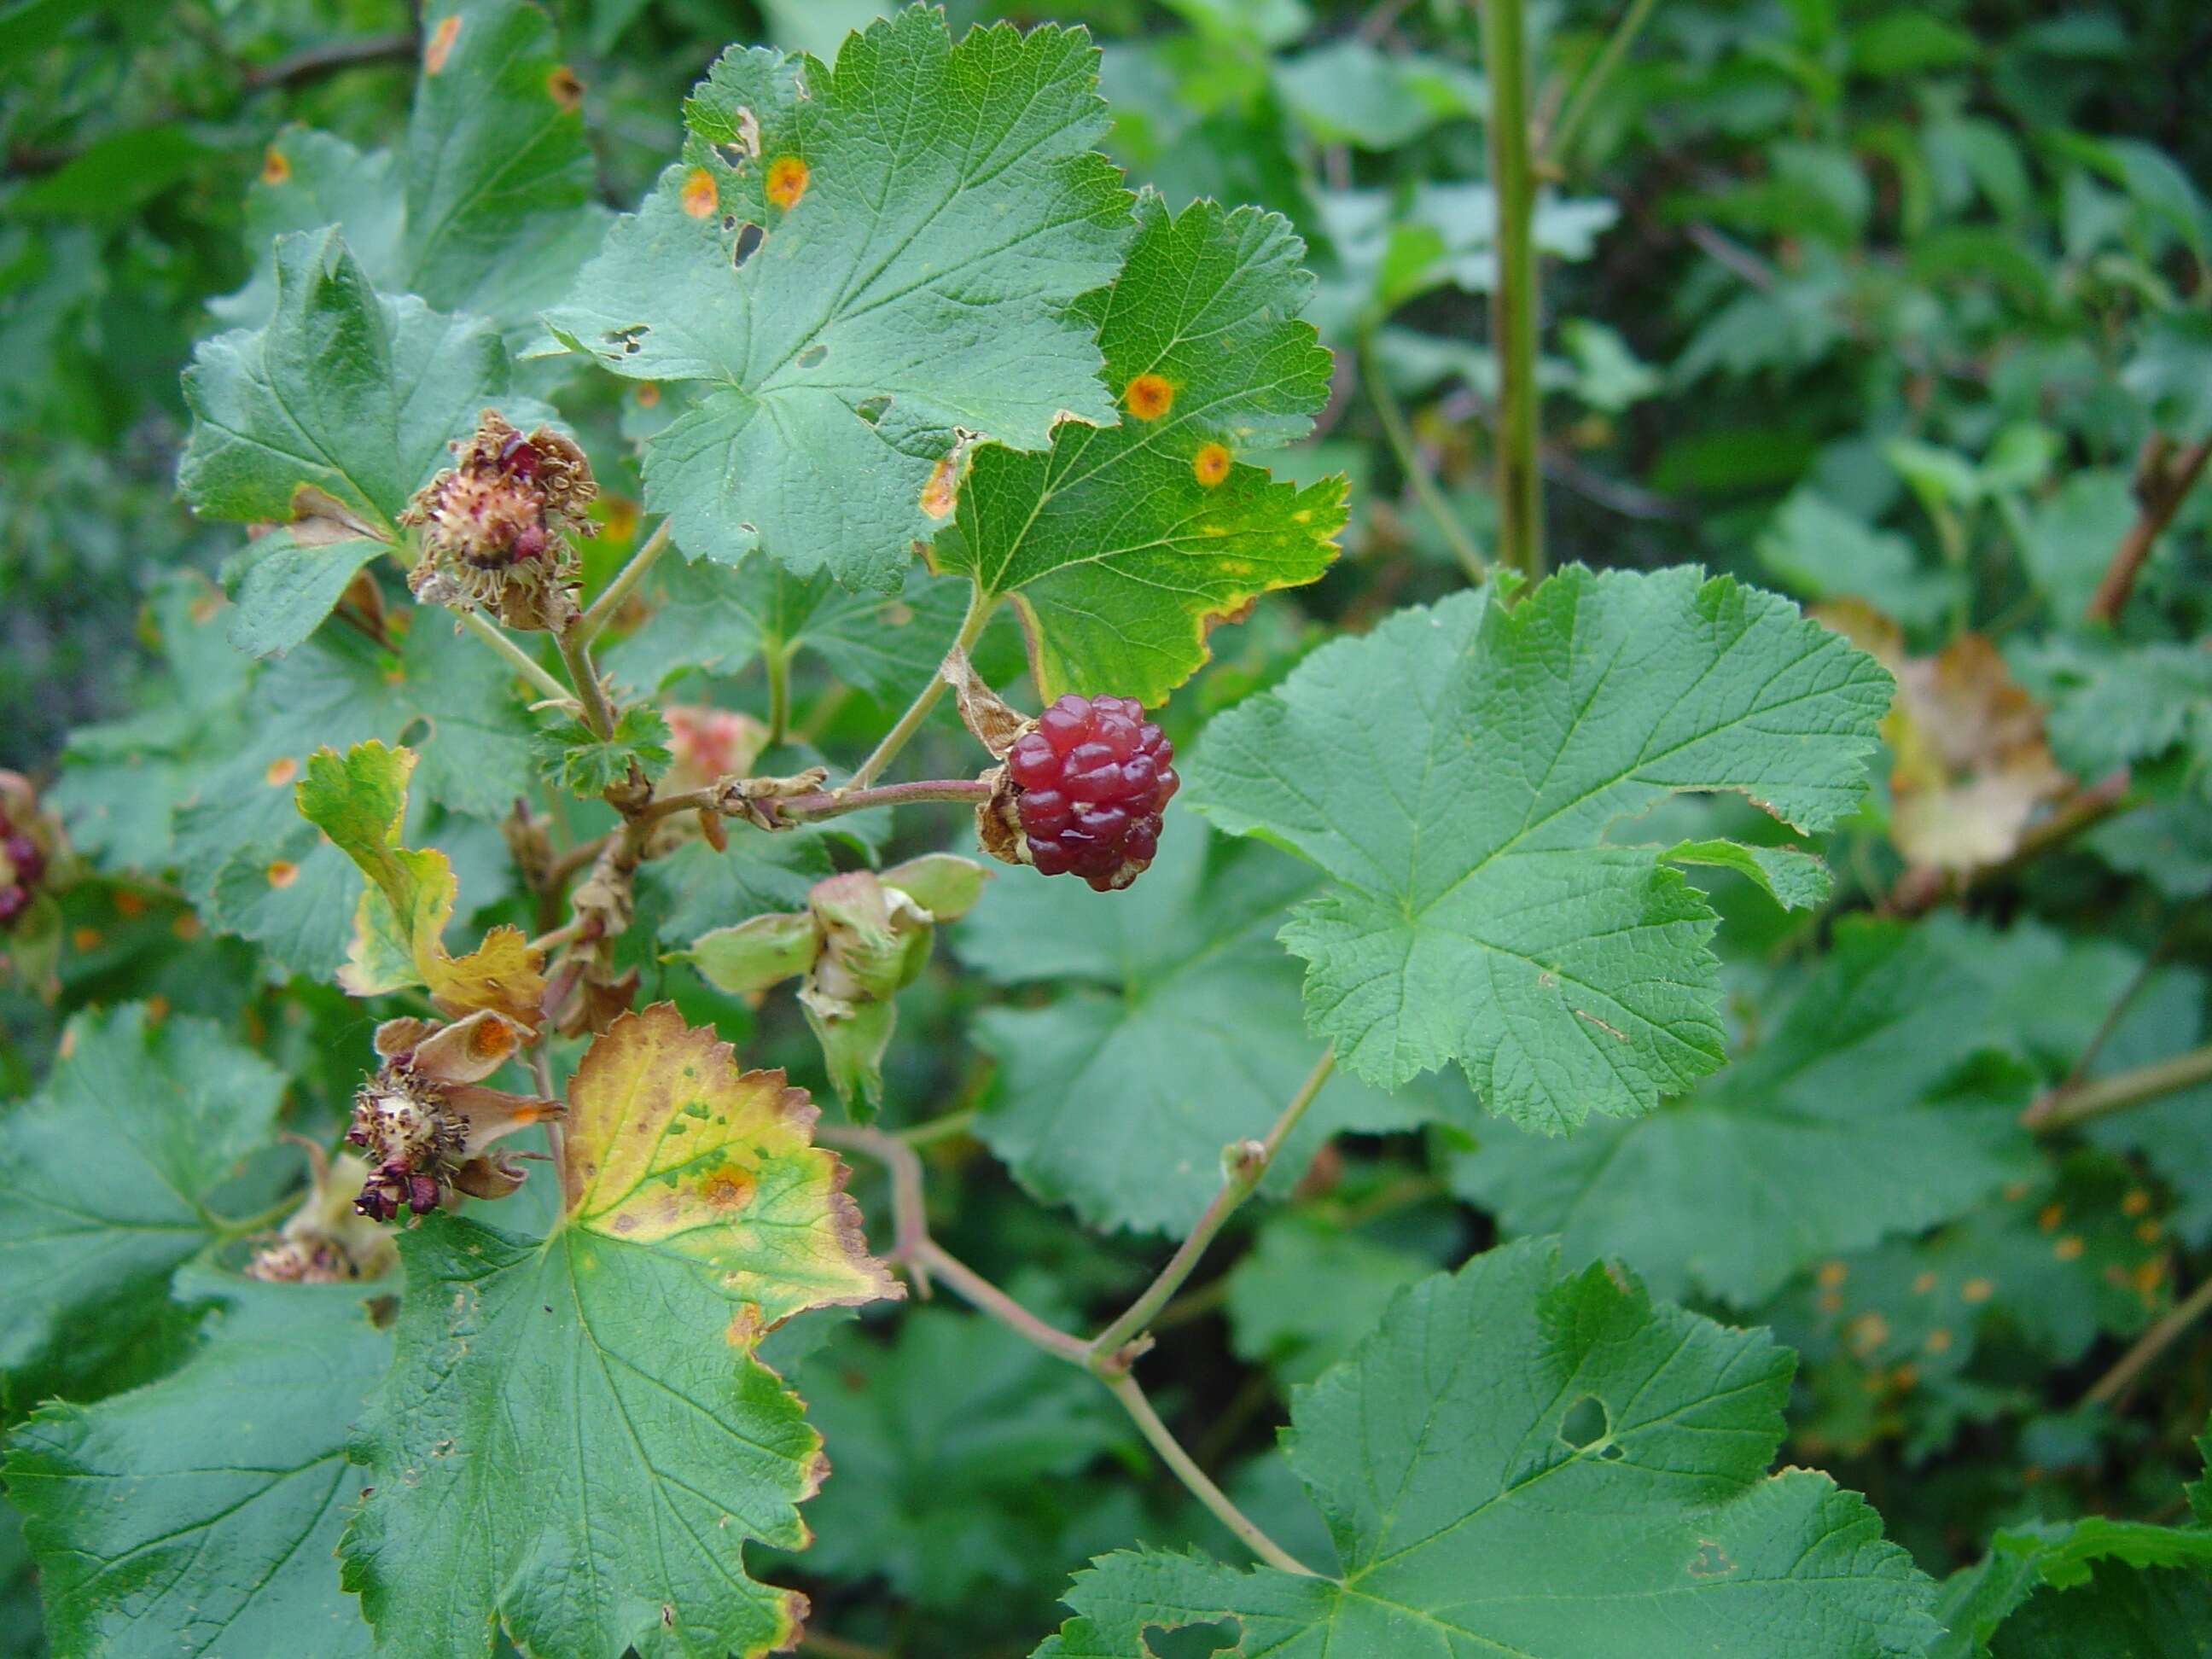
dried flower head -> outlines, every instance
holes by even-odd
[[[347,1153],[331,1159],[319,1145],[306,1144],[313,1170],[309,1192],[273,1243],[258,1250],[245,1270],[249,1277],[270,1281],[319,1283],[379,1278],[396,1265],[397,1255],[390,1236],[358,1211],[354,1197],[370,1176],[369,1166],[362,1159]]]
[[[559,630],[575,617],[578,569],[569,538],[596,533],[586,510],[598,490],[586,458],[574,441],[542,425],[526,436],[492,410],[485,410],[476,432],[465,444],[453,445],[457,462],[416,494],[399,521],[422,527],[422,556],[409,580],[419,600],[459,609],[480,605],[517,629]]]
[[[482,1199],[503,1198],[520,1186],[526,1173],[490,1149],[491,1143],[526,1126],[560,1115],[563,1109],[555,1102],[489,1088],[481,1083],[527,1038],[526,1029],[495,1012],[483,1011],[449,1025],[417,1018],[394,1018],[379,1026],[374,1043],[383,1063],[357,1091],[347,1140],[364,1153],[368,1169],[354,1205],[360,1213],[379,1221],[392,1219],[403,1206],[419,1215],[438,1206],[452,1191]]]

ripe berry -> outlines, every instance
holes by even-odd
[[[1162,813],[1180,784],[1171,765],[1173,747],[1133,699],[1069,696],[1059,698],[1006,755],[1007,775],[1018,789],[1016,810],[1034,866],[1044,874],[1075,873],[1100,892],[1125,887],[1150,864],[1157,850]]]
[[[36,884],[45,872],[45,855],[29,835],[18,832],[8,836],[0,844],[14,870],[16,881],[27,884]]]

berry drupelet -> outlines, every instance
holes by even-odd
[[[1014,805],[1033,866],[1043,874],[1075,873],[1100,892],[1125,887],[1148,866],[1157,850],[1162,812],[1179,786],[1171,745],[1133,698],[1060,696],[1006,754],[1006,775],[1019,789]]]

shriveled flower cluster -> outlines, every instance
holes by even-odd
[[[368,1169],[354,1207],[374,1220],[391,1220],[404,1207],[420,1216],[439,1206],[450,1191],[486,1200],[507,1197],[522,1183],[525,1172],[489,1149],[492,1142],[524,1127],[561,1115],[559,1103],[483,1086],[482,1082],[529,1037],[526,1029],[495,1012],[483,1011],[447,1026],[413,1017],[387,1020],[376,1030],[375,1048],[383,1063],[358,1091],[346,1139],[365,1154]]]
[[[484,410],[473,437],[453,447],[458,464],[441,472],[413,498],[399,522],[422,527],[422,556],[410,577],[410,586],[419,600],[457,609],[481,606],[516,629],[559,631],[576,617],[579,571],[569,538],[596,533],[586,510],[598,491],[589,463],[574,441],[542,424],[526,436],[493,410]]]
[[[28,781],[14,772],[0,772],[0,929],[11,928],[30,908],[47,872],[52,831]]]

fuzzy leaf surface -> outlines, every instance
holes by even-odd
[[[975,1131],[1036,1197],[1067,1204],[1094,1227],[1178,1233],[1195,1220],[1220,1184],[1220,1149],[1227,1140],[1263,1135],[1319,1056],[1319,1046],[1301,1029],[1297,971],[1271,939],[1283,906],[1311,889],[1310,872],[1263,848],[1237,848],[1171,815],[1155,863],[1141,880],[1106,903],[1078,884],[1010,870],[995,881],[953,937],[963,961],[1003,984],[1060,984],[1059,998],[1042,1006],[995,1006],[978,1017],[977,1040],[999,1061],[999,1091]],[[1320,1146],[1340,1130],[1407,1128],[1431,1117],[1472,1118],[1472,1103],[1451,1079],[1394,1099],[1358,1078],[1331,1078],[1269,1169],[1263,1189],[1286,1193]]]
[[[1318,650],[1279,687],[1212,721],[1189,772],[1193,803],[1223,829],[1283,844],[1322,868],[1333,885],[1294,909],[1281,939],[1306,962],[1307,1021],[1354,1073],[1387,1088],[1456,1060],[1494,1112],[1556,1133],[1595,1114],[1638,1115],[1722,1064],[1711,910],[1658,848],[1607,844],[1608,830],[1681,790],[1736,790],[1801,831],[1832,824],[1863,793],[1863,761],[1892,687],[1875,660],[1776,598],[1690,568],[1597,574],[1574,567],[1550,578],[1510,610],[1474,593],[1397,614],[1366,637]]]
[[[65,1030],[59,1057],[41,1094],[0,1118],[0,1294],[9,1311],[0,1334],[0,1370],[9,1382],[27,1373],[45,1382],[97,1375],[103,1362],[120,1358],[173,1317],[167,1285],[173,1270],[217,1236],[209,1203],[246,1155],[270,1141],[284,1079],[210,1023],[177,1016],[156,1021],[141,1004],[77,1014]]]
[[[1618,1255],[1667,1295],[1695,1288],[1742,1306],[1764,1299],[1803,1265],[1961,1216],[2008,1182],[2042,1173],[2031,1137],[2016,1121],[2029,1082],[2016,1067],[1998,1066],[1987,1076],[1967,1070],[1976,1055],[2008,1051],[2014,1040],[2002,990],[2018,963],[1990,933],[1940,917],[1917,926],[1874,921],[1838,927],[1832,952],[1760,1044],[1709,1085],[1640,1120],[1599,1124],[1565,1140],[1496,1125],[1452,1170],[1455,1190],[1496,1212],[1509,1233],[1561,1233],[1570,1259]]]
[[[1115,1553],[1078,1576],[1066,1599],[1077,1613],[1036,1659],[1145,1659],[1148,1628],[1234,1620],[1243,1652],[1290,1659],[1463,1659],[1493,1652],[1539,1659],[1638,1659],[1663,1652],[1759,1659],[1780,1653],[1859,1659],[1917,1655],[1937,1630],[1926,1611],[1934,1590],[1862,1499],[1808,1469],[1765,1474],[1780,1437],[1794,1359],[1762,1333],[1727,1330],[1595,1267],[1568,1275],[1548,1245],[1530,1242],[1496,1250],[1401,1294],[1373,1336],[1294,1401],[1285,1452],[1327,1521],[1345,1565],[1342,1577],[1297,1577],[1268,1567],[1243,1572],[1194,1554]]]
[[[6,1471],[10,1499],[26,1512],[27,1540],[40,1565],[49,1620],[59,1650],[164,1659],[180,1651],[256,1653],[303,1650],[341,1659],[371,1652],[370,1635],[352,1598],[342,1593],[332,1554],[362,1480],[344,1449],[351,1421],[391,1359],[392,1336],[370,1322],[362,1285],[267,1285],[189,1268],[176,1286],[182,1300],[218,1297],[224,1304],[203,1346],[179,1370],[147,1387],[86,1407],[56,1401],[15,1433]]]
[[[397,149],[365,153],[331,134],[294,127],[277,136],[247,199],[247,241],[258,259],[279,234],[339,225],[371,281],[386,292],[415,294],[434,307],[487,318],[514,335],[538,332],[537,313],[562,295],[582,262],[596,251],[611,216],[593,198],[597,173],[580,115],[583,88],[561,64],[551,21],[531,0],[466,0],[465,4],[426,6],[419,22],[425,48],[407,134]],[[249,326],[264,319],[274,297],[271,271],[262,269],[244,289],[215,304],[218,315]]]
[[[1084,299],[1079,312],[1097,329],[1108,384],[1124,404],[1121,424],[1102,428],[1066,424],[1044,453],[990,447],[977,453],[954,521],[932,550],[934,567],[968,574],[985,595],[1010,595],[1023,619],[1041,694],[1117,694],[1157,704],[1205,661],[1209,628],[1265,591],[1316,580],[1333,558],[1346,510],[1341,478],[1298,488],[1235,457],[1279,447],[1303,437],[1328,397],[1331,360],[1310,325],[1296,320],[1315,284],[1299,265],[1304,246],[1280,216],[1200,201],[1172,216],[1157,194],[1139,199],[1136,235],[1117,280]]]
[[[1093,46],[1080,31],[979,27],[955,46],[939,12],[913,6],[846,40],[835,68],[758,49],[726,52],[686,106],[689,142],[638,213],[622,219],[549,324],[568,345],[633,378],[705,382],[705,393],[646,446],[647,506],[667,514],[685,553],[732,563],[757,544],[801,576],[826,568],[849,587],[897,588],[913,547],[948,513],[969,447],[980,441],[1042,450],[1061,420],[1110,425],[1116,414],[1098,379],[1099,351],[1072,302],[1113,276],[1129,204],[1109,163],[1089,148],[1105,128]]]
[[[767,1327],[811,1307],[872,1300],[894,1288],[865,1248],[836,1159],[810,1143],[815,1109],[777,1073],[739,1073],[730,1048],[662,1004],[622,1018],[592,1044],[571,1081],[561,1214],[546,1238],[524,1238],[469,1220],[436,1215],[400,1238],[408,1284],[393,1370],[367,1408],[353,1455],[368,1466],[370,1491],[343,1542],[344,1574],[386,1651],[489,1654],[498,1620],[526,1651],[556,1659],[602,1659],[632,1647],[646,1659],[762,1653],[791,1641],[805,1599],[750,1578],[742,1556],[747,1540],[799,1549],[807,1536],[796,1506],[818,1487],[827,1465],[798,1399],[752,1353]]]

